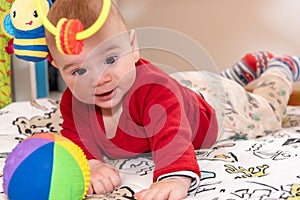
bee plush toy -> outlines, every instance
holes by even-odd
[[[48,50],[46,43],[44,27],[38,16],[36,9],[34,0],[15,0],[11,8],[7,13],[3,15],[1,28],[2,28],[4,33],[10,38],[13,38],[9,42],[6,48],[7,53],[12,54],[14,53],[18,58],[28,61],[38,62],[47,59],[51,61],[51,57]],[[48,13],[49,10],[52,5],[52,0],[39,0],[44,13]]]

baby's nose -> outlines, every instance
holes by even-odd
[[[110,82],[112,81],[112,77],[109,73],[105,72],[103,73],[101,74],[103,75],[100,75],[97,82],[97,86],[101,86],[105,85],[105,84]]]

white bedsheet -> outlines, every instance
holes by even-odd
[[[300,116],[300,107],[288,107],[288,113],[297,116],[287,123],[295,127],[284,128],[280,131],[259,139],[221,142],[208,149],[203,149],[195,151],[202,174],[202,178],[201,184],[194,193],[190,195],[187,199],[202,199],[206,200],[229,199],[243,200],[254,199],[284,199],[293,200],[300,199],[300,127],[297,115]],[[47,99],[40,99],[35,102],[23,102],[13,103],[0,110],[0,173],[1,175],[6,155],[19,141],[29,135],[26,131],[27,125],[30,129],[31,124],[36,116],[48,122],[62,120],[52,113],[57,112],[57,102]],[[132,199],[132,193],[147,187],[151,184],[154,165],[150,157],[138,157],[133,159],[107,160],[119,169],[123,180],[122,184],[123,188],[112,194],[107,196],[90,197],[86,199]],[[40,127],[34,126],[35,131],[50,131],[49,122],[47,127]],[[17,125],[18,119],[22,119],[27,122],[21,127]],[[4,199],[3,191],[0,187],[0,199]],[[2,179],[0,179],[0,183],[2,186]],[[60,130],[53,129],[55,132]]]

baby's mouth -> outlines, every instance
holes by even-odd
[[[111,91],[100,94],[96,95],[97,96],[101,96],[99,97],[103,96],[107,96],[113,93],[114,90],[111,90]]]
[[[111,100],[114,96],[115,95],[114,91],[116,90],[112,90],[104,93],[98,94],[95,95],[95,96],[98,100],[103,101],[107,101]]]

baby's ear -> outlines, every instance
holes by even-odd
[[[56,68],[58,69],[58,66],[54,60],[53,60],[50,62],[51,64],[52,65]]]
[[[14,37],[14,27],[11,20],[10,14],[10,10],[9,10],[5,12],[1,18],[1,28],[3,32],[7,37],[12,38]]]
[[[135,31],[136,30],[131,29],[129,32],[130,39],[130,43],[132,48],[135,62],[137,62],[140,58],[139,45],[138,47],[137,37]]]

